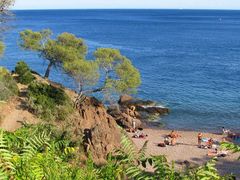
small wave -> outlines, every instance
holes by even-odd
[[[167,108],[165,106],[161,105],[157,105],[153,106],[149,105],[145,105],[141,107],[146,108],[151,108],[155,107],[160,108]]]

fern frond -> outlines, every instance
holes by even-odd
[[[45,132],[41,133],[43,134],[35,135],[31,138],[27,140],[28,144],[24,147],[22,157],[24,159],[30,159],[37,153],[39,149],[45,147],[43,146],[48,146],[48,147],[50,146],[48,142],[49,140],[49,134],[48,136]]]
[[[154,178],[148,173],[147,173],[137,166],[133,166],[129,167],[126,171],[126,172],[129,178],[135,179],[138,180],[150,180]]]
[[[0,169],[0,180],[8,180],[8,176],[6,172],[2,169]]]
[[[217,179],[221,179],[219,174],[218,173],[217,169],[215,168],[216,164],[216,160],[218,159],[213,159],[207,163],[205,163],[207,164],[198,168],[196,174],[197,178],[202,179],[210,180],[214,179],[219,180]]]
[[[34,179],[37,180],[42,180],[44,177],[44,170],[41,165],[42,164],[40,164],[36,161],[34,162],[32,162],[31,165],[32,172],[34,175]]]
[[[135,161],[137,157],[137,153],[136,149],[126,133],[122,133],[121,142],[121,148],[115,151],[115,154],[119,156],[121,160],[119,160],[123,163],[125,163],[130,162],[128,163]]]
[[[145,158],[146,158],[146,153],[147,149],[148,141],[145,141],[145,142],[141,149],[139,150],[138,155],[139,160],[141,160]]]
[[[11,152],[8,149],[7,142],[4,136],[5,134],[3,130],[1,128],[0,133],[0,168],[2,172],[1,171],[2,176],[5,172],[5,174],[10,174],[15,170],[14,166],[12,162],[12,157],[13,157]]]

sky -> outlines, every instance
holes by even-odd
[[[240,9],[240,0],[16,0],[16,3],[13,9],[126,9],[132,8],[135,9]]]

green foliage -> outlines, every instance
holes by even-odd
[[[15,69],[15,73],[20,74],[18,75],[22,75],[28,71],[30,71],[30,69],[27,64],[23,61],[19,61],[16,65]]]
[[[198,179],[215,180],[233,180],[234,178],[235,177],[227,176],[221,176],[218,172],[215,166],[216,166],[216,163],[217,159],[212,159],[212,160],[206,163],[205,165],[201,166],[200,167],[189,172],[185,177],[187,179]]]
[[[8,71],[8,70],[2,67],[0,67],[0,93],[1,91],[0,96],[0,101],[5,101],[9,99],[11,97],[18,94],[18,89],[17,84],[11,75]]]
[[[97,61],[99,64],[100,68],[104,69],[106,71],[110,71],[114,69],[114,64],[118,62],[121,62],[123,58],[119,50],[115,49],[107,48],[99,48],[94,52],[94,56],[95,56]]]
[[[21,41],[20,46],[26,50],[30,50],[38,52],[40,56],[44,59],[50,61],[44,77],[48,77],[52,67],[60,67],[64,69],[66,73],[67,73],[74,78],[77,84],[80,94],[87,87],[96,85],[100,86],[99,77],[104,77],[103,84],[100,88],[85,90],[91,93],[101,91],[105,93],[105,95],[110,94],[119,93],[117,94],[128,93],[134,93],[141,83],[141,79],[139,71],[135,68],[131,61],[121,54],[119,50],[115,49],[107,48],[101,48],[97,49],[94,53],[95,61],[89,61],[85,59],[87,52],[87,47],[82,39],[78,38],[74,35],[69,33],[63,33],[59,35],[56,39],[51,39],[51,30],[45,30],[37,32],[33,32],[32,30],[26,30],[20,33]]]
[[[84,59],[87,51],[87,47],[84,42],[81,38],[78,38],[72,34],[68,33],[63,33],[58,36],[57,39],[52,39],[50,38],[52,33],[50,30],[43,30],[39,32],[34,32],[31,30],[26,30],[20,33],[21,41],[20,45],[23,49],[28,50],[30,50],[38,52],[40,56],[44,59],[49,61],[49,64],[44,77],[48,78],[52,66],[61,66],[64,62],[68,61],[72,61],[78,59]]]
[[[1,158],[0,165],[0,178],[3,179],[8,179],[12,174],[11,172],[9,173],[10,170],[15,170],[13,163],[11,161],[13,157],[13,155],[8,149],[7,142],[4,137],[4,133],[1,129],[0,132],[0,160]]]
[[[134,67],[129,59],[125,58],[124,59],[122,63],[122,64],[117,65],[116,69],[116,73],[118,77],[119,78],[113,81],[116,82],[115,87],[116,88],[118,92],[125,93],[130,93],[135,91],[136,87],[140,86],[141,82],[141,79],[139,71]]]
[[[0,133],[0,179],[82,179],[82,175],[78,169],[62,159],[63,151],[55,147],[55,143],[51,143],[57,140],[48,132],[46,130],[42,131],[42,125],[39,130],[38,125],[33,127],[24,127],[24,134],[21,129],[16,133],[6,133],[1,130]],[[20,146],[18,152],[8,144],[20,144],[21,140],[24,139],[23,143]],[[28,133],[32,135],[26,137],[25,133]]]
[[[233,153],[237,153],[240,152],[240,146],[236,144],[232,143],[224,142],[226,143],[222,143],[221,146],[221,147],[226,149],[229,150],[233,151]],[[240,160],[240,156],[238,159]]]
[[[42,41],[44,37],[43,37],[41,32],[34,32],[31,30],[26,30],[22,32],[20,32],[20,36],[22,41],[20,45],[23,49],[28,49],[36,51],[41,50],[42,46],[41,48],[41,41]]]
[[[145,143],[140,151],[136,151],[132,143],[128,138],[127,135],[123,135],[121,143],[122,147],[112,154],[109,154],[106,165],[98,166],[95,165],[91,156],[87,160],[83,165],[76,157],[78,147],[75,146],[65,131],[61,131],[52,125],[45,124],[43,125],[30,125],[26,124],[15,132],[5,132],[0,129],[0,179],[65,179],[98,180],[119,180],[123,179],[136,180],[196,180],[204,179],[209,180],[229,180],[234,179],[234,177],[228,176],[220,176],[215,168],[216,160],[214,159],[207,163],[207,164],[195,169],[192,169],[185,173],[176,171],[174,168],[174,164],[169,164],[165,156],[159,156],[147,157],[145,154],[147,145],[146,141]],[[144,169],[147,165],[153,169],[153,172],[149,172]]]
[[[115,49],[107,48],[100,48],[96,50],[94,54],[101,70],[104,74],[103,76],[105,77],[104,88],[109,90],[115,91],[121,94],[124,93],[131,93],[135,92],[137,87],[141,84],[141,79],[139,71],[132,65],[131,61],[121,54],[119,50]]]
[[[141,79],[139,71],[134,67],[130,60],[125,57],[121,54],[119,50],[115,49],[107,48],[98,48],[94,53],[95,61],[86,60],[81,58],[76,58],[72,61],[65,61],[63,64],[63,68],[69,75],[73,77],[78,87],[78,91],[79,95],[76,101],[85,93],[93,93],[100,92],[104,93],[104,97],[107,99],[114,94],[131,93],[135,93],[137,88],[141,83]],[[89,87],[95,85],[99,86],[97,88]]]
[[[73,110],[73,106],[71,101],[69,97],[66,94],[63,89],[57,88],[51,85],[35,82],[34,82],[29,85],[28,90],[28,101],[29,106],[35,114],[42,118],[42,119],[50,121],[53,120],[63,120],[67,119],[70,114]]]
[[[99,78],[98,67],[96,63],[97,62],[82,60],[75,60],[72,62],[68,62],[64,63],[64,70],[74,78],[79,85],[79,91],[83,90],[82,89],[82,86],[88,86],[96,84]]]
[[[21,62],[18,62],[15,68],[15,73],[19,74],[18,75],[18,81],[23,84],[27,84],[26,85],[31,83],[35,78],[32,74],[30,69],[27,64],[23,61],[19,61]]]
[[[5,49],[4,43],[0,41],[0,58],[3,54]]]

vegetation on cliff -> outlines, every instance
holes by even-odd
[[[83,39],[79,38],[72,34],[66,32],[61,34],[55,39],[51,39],[52,32],[49,30],[44,30],[37,32],[30,30],[25,30],[20,33],[21,42],[19,46],[26,50],[31,50],[39,53],[42,58],[49,61],[49,64],[44,76],[46,78],[48,78],[52,67],[59,68],[66,72],[69,75],[73,77],[76,83],[76,88],[79,95],[76,101],[81,101],[83,94],[89,94],[98,92],[102,92],[105,95],[128,93],[136,92],[136,89],[141,85],[141,79],[139,71],[134,66],[128,58],[121,54],[120,50],[108,48],[99,48],[94,53],[95,60],[86,60],[87,51],[87,47]]]
[[[42,119],[48,121],[57,120],[62,121],[68,119],[68,115],[69,117],[72,111],[73,113],[73,105],[70,99],[66,94],[61,88],[57,88],[51,85],[46,84],[37,82],[34,82],[29,85],[27,93],[28,99],[28,104],[31,111]]]
[[[16,66],[15,69],[15,73],[19,74],[18,75],[18,79],[17,77],[19,83],[27,85],[31,83],[35,78],[32,74],[30,69],[27,64],[23,61],[19,61]]]
[[[18,94],[18,89],[16,81],[14,80],[12,76],[7,69],[6,69],[2,67],[0,67],[0,93],[1,91],[0,96],[0,101],[5,101],[9,99],[11,97]]]

